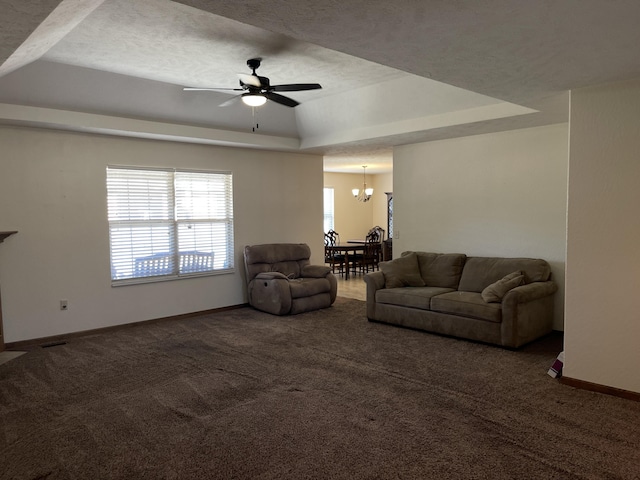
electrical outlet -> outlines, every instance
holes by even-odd
[[[68,310],[68,301],[66,300],[60,300],[60,310],[64,311]]]

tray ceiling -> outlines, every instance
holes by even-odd
[[[366,159],[372,173],[388,169],[392,146],[409,143],[568,121],[568,90],[587,85],[640,76],[640,62],[634,52],[639,40],[640,4],[630,1],[569,0],[562,2],[522,2],[486,1],[437,2],[340,0],[323,2],[274,0],[267,3],[256,0],[215,1],[197,0],[47,0],[26,3],[19,0],[0,0],[3,43],[0,47],[0,122],[88,130],[106,133],[285,150],[293,149],[326,154],[328,169],[358,172]],[[246,60],[253,57],[264,58],[258,73],[271,79],[272,84],[320,82],[323,90],[287,93],[302,104],[293,109],[269,103],[255,111],[243,105],[217,106],[229,98],[228,93],[183,92],[181,87],[237,87],[237,73],[249,73]]]

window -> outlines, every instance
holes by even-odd
[[[107,170],[107,195],[111,258],[111,277],[113,285],[162,280],[232,271],[234,266],[233,232],[232,175],[227,172],[204,172],[168,169],[153,169],[109,166]]]
[[[326,233],[330,230],[334,229],[334,187],[326,187],[323,189],[324,205],[324,232]]]

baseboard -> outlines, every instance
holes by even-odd
[[[177,320],[238,309],[248,306],[248,303],[194,312],[148,320],[100,328],[87,330],[52,336],[38,338],[8,343],[4,344],[7,350],[23,350],[44,345],[59,344],[71,339],[94,334],[110,332],[141,325],[151,324],[166,321]]]
[[[630,391],[608,386],[585,381],[563,376],[559,379],[561,383],[575,388],[601,393],[618,397],[638,402],[640,402],[640,393]]]

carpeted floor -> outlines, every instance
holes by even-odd
[[[516,352],[366,321],[364,301],[339,298],[333,308],[291,317],[276,317],[246,308],[195,318],[134,327],[72,340],[65,345],[36,349],[0,367],[0,479],[477,479],[640,479],[640,403],[567,387],[545,374],[562,347],[560,336],[552,335]]]

